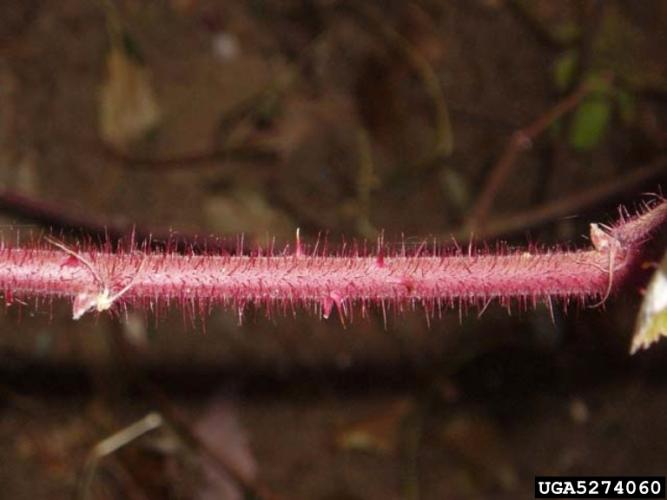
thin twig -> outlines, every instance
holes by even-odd
[[[667,173],[667,157],[663,156],[648,164],[632,169],[628,173],[605,182],[527,210],[506,216],[492,219],[475,233],[476,238],[489,239],[508,235],[548,223],[561,217],[579,213],[587,208],[594,206],[604,200],[615,197],[622,193],[633,190],[645,183]],[[464,227],[450,232],[457,239],[464,240],[469,237],[470,233],[468,229]]]
[[[2,190],[0,194],[0,210],[10,214],[57,230],[72,231],[80,235],[103,235],[107,233],[112,241],[130,233],[132,226],[99,219],[92,216],[83,215],[72,208],[68,208],[61,203],[50,203],[10,190]],[[138,232],[146,236],[150,234],[138,229]]]
[[[51,203],[36,199],[11,190],[0,191],[0,210],[13,215],[39,224],[49,228],[55,232],[63,232],[70,236],[89,238],[107,242],[113,245],[131,238],[138,242],[149,242],[155,248],[166,245],[178,252],[190,251],[201,246],[211,251],[218,250],[232,252],[236,250],[236,243],[215,239],[202,241],[197,234],[189,232],[174,232],[165,228],[157,228],[151,229],[138,226],[129,223],[125,224],[99,217],[83,215],[72,207],[68,207],[62,203]]]
[[[519,154],[531,147],[536,138],[540,135],[553,123],[558,119],[575,108],[580,102],[593,89],[589,84],[583,83],[575,91],[557,103],[526,127],[515,132],[508,142],[502,155],[492,168],[483,188],[475,204],[472,208],[467,223],[467,231],[476,232],[483,228],[485,219],[498,193],[511,173]]]
[[[564,40],[558,37],[551,32],[525,4],[523,0],[507,0],[505,4],[509,12],[531,32],[536,40],[547,49],[554,50],[560,50],[567,47],[572,43],[576,42],[576,39],[570,40]]]

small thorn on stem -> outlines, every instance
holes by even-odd
[[[378,238],[376,262],[377,266],[381,268],[384,267],[384,234],[383,230]]]
[[[340,320],[344,328],[346,326],[345,317],[347,313],[346,307],[344,302],[344,298],[336,291],[332,291],[322,300],[322,312],[324,320],[329,318],[334,306],[337,308],[339,315]]]
[[[296,228],[295,247],[295,257],[299,258],[303,256],[303,249],[301,244],[300,235],[300,228]]]

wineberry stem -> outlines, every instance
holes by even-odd
[[[343,251],[339,254],[307,254],[299,241],[296,253],[276,255],[268,251],[255,256],[183,255],[167,252],[113,252],[90,248],[76,252],[60,245],[35,248],[15,248],[4,246],[0,249],[0,287],[9,303],[15,297],[66,297],[74,300],[74,318],[88,311],[101,311],[128,302],[153,308],[174,302],[192,306],[195,312],[205,313],[214,305],[232,306],[242,311],[246,304],[264,305],[269,310],[291,311],[298,306],[312,307],[327,318],[335,306],[344,321],[359,306],[363,315],[372,306],[404,308],[422,304],[429,317],[447,307],[477,305],[484,308],[495,298],[508,306],[514,298],[526,305],[542,300],[550,304],[552,298],[584,302],[601,301],[632,271],[633,258],[651,233],[667,219],[667,202],[656,202],[642,214],[633,217],[623,216],[616,225],[604,229],[591,223],[592,248],[583,250],[503,250],[493,253],[457,249],[424,251],[423,246],[412,254],[387,252],[382,243],[374,256]]]

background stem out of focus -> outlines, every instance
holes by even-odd
[[[129,234],[199,236],[244,234],[247,246],[292,242],[296,226],[312,242],[322,230],[334,248],[342,241],[384,239],[418,246],[425,238],[494,241],[585,244],[588,221],[611,222],[621,202],[630,207],[667,179],[667,3],[662,1],[434,0],[357,2],[352,0],[166,0],[147,2],[124,0],[5,0],[0,7],[0,228],[4,239],[31,238],[48,229],[97,241]],[[641,291],[634,287],[608,302],[604,309],[556,308],[554,322],[546,308],[508,313],[492,305],[483,314],[450,312],[428,326],[420,311],[390,317],[386,331],[380,314],[342,328],[335,316],[325,321],[304,310],[294,317],[248,309],[240,327],[236,311],[219,311],[192,325],[178,305],[166,317],[139,310],[122,321],[104,314],[73,323],[67,303],[12,305],[0,318],[0,481],[2,498],[161,499],[388,499],[531,498],[535,474],[666,474],[667,459],[667,343],[632,358],[627,354]]]

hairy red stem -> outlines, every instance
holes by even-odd
[[[14,248],[3,246],[0,250],[0,289],[4,290],[8,303],[15,297],[67,297],[74,300],[74,319],[89,311],[103,311],[128,302],[155,308],[174,302],[182,304],[194,313],[205,313],[215,304],[233,306],[242,311],[246,304],[258,304],[274,310],[292,311],[295,306],[312,307],[326,317],[335,306],[343,321],[350,316],[356,304],[364,315],[370,306],[406,308],[421,304],[430,316],[449,306],[477,305],[484,308],[495,298],[508,305],[513,298],[530,305],[541,299],[550,304],[551,298],[601,301],[631,272],[634,258],[653,231],[667,219],[667,202],[656,202],[642,214],[632,217],[623,214],[616,225],[603,229],[595,223],[591,225],[592,248],[585,250],[500,249],[494,254],[473,250],[425,250],[423,246],[410,254],[403,251],[389,252],[379,243],[377,254],[364,256],[357,252],[342,251],[339,255],[306,253],[297,238],[295,253],[276,255],[271,251],[254,256],[178,255],[168,252],[112,252],[89,248],[78,252],[51,240],[48,248]]]

